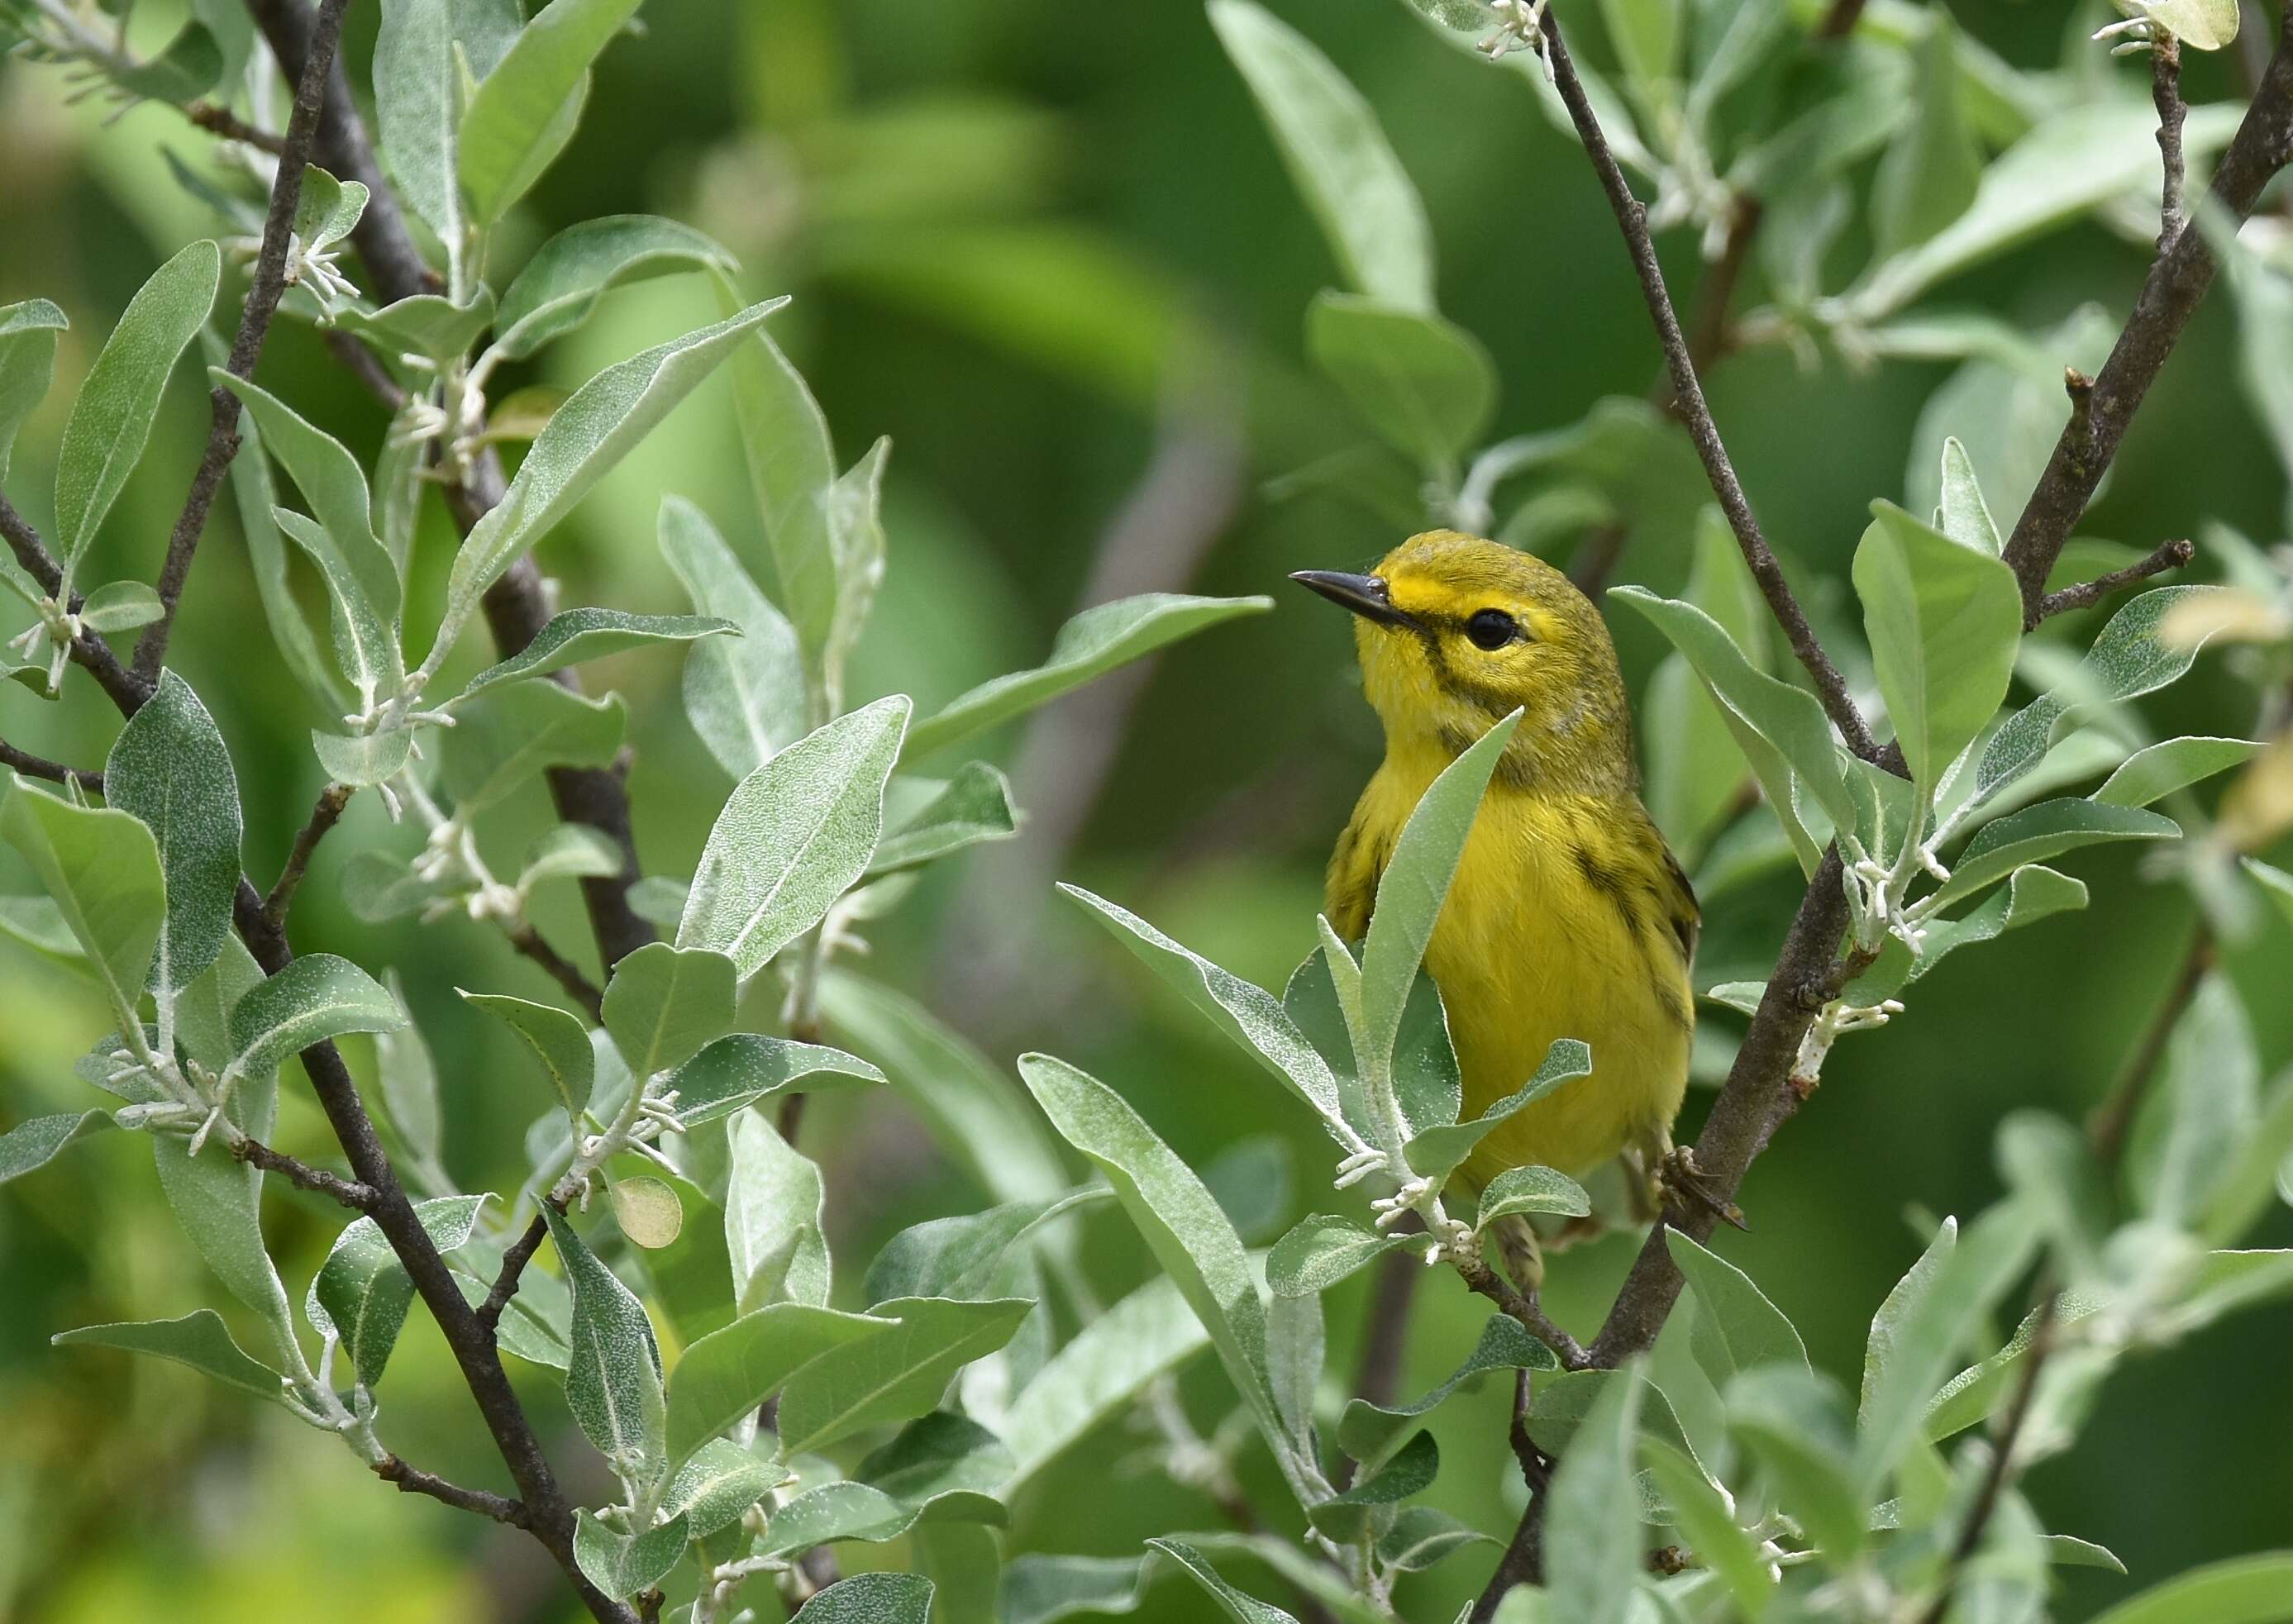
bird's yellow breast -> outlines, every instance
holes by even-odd
[[[1668,1128],[1684,1092],[1694,1020],[1689,973],[1695,907],[1651,822],[1634,797],[1542,792],[1498,781],[1492,784],[1471,833],[1424,962],[1443,997],[1460,1063],[1467,1118],[1515,1091],[1534,1074],[1553,1040],[1575,1037],[1591,1045],[1593,1071],[1513,1116],[1483,1143],[1463,1174],[1477,1187],[1507,1167],[1536,1163],[1579,1175]],[[1327,885],[1330,918],[1342,936],[1357,941],[1365,931],[1376,885],[1402,825],[1446,758],[1428,751],[1390,755],[1368,784],[1333,859]]]

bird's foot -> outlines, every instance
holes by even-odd
[[[1654,1182],[1663,1206],[1682,1211],[1699,1208],[1739,1230],[1749,1231],[1740,1208],[1720,1193],[1697,1161],[1692,1146],[1682,1144],[1668,1152],[1657,1162]]]

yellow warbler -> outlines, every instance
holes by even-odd
[[[1405,822],[1435,777],[1496,722],[1519,707],[1525,715],[1495,768],[1431,938],[1424,964],[1445,999],[1469,1117],[1519,1089],[1556,1038],[1577,1038],[1590,1044],[1594,1071],[1517,1112],[1484,1140],[1462,1176],[1477,1189],[1507,1168],[1537,1163],[1578,1176],[1622,1153],[1634,1168],[1633,1191],[1650,1209],[1671,1154],[1670,1127],[1683,1095],[1695,1022],[1689,975],[1700,917],[1690,886],[1638,797],[1626,698],[1611,639],[1596,609],[1563,575],[1537,559],[1490,541],[1442,529],[1411,537],[1367,575],[1307,570],[1292,578],[1354,612],[1366,695],[1384,725],[1385,754],[1334,851],[1326,878],[1328,918],[1343,939],[1365,936],[1378,883]],[[1539,1264],[1525,1227],[1508,1237],[1532,1278]]]

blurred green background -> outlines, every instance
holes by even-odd
[[[1044,0],[648,0],[643,32],[607,53],[580,136],[522,212],[526,245],[587,215],[649,211],[691,221],[741,255],[751,293],[797,295],[774,328],[820,394],[846,459],[889,433],[890,578],[855,669],[855,695],[906,690],[927,709],[981,678],[1033,661],[1081,602],[1153,587],[1278,594],[1277,610],[1179,646],[1140,688],[1086,692],[1002,745],[1033,820],[1021,841],[950,866],[875,933],[871,972],[911,990],[999,1056],[1052,1049],[1114,1082],[1198,1167],[1252,1135],[1277,1135],[1296,1171],[1275,1229],[1315,1208],[1330,1153],[1281,1095],[1048,890],[1053,877],[1089,884],[1236,971],[1276,986],[1310,945],[1322,860],[1379,747],[1339,615],[1282,582],[1293,568],[1364,566],[1400,532],[1325,496],[1272,497],[1266,482],[1360,435],[1301,360],[1302,309],[1334,272],[1244,88],[1191,1],[1085,7]],[[140,1138],[104,1135],[0,1195],[0,1620],[568,1619],[557,1573],[523,1538],[385,1490],[300,1426],[170,1365],[47,1345],[52,1330],[221,1303],[165,1208]],[[1754,1232],[1725,1244],[1802,1328],[1818,1362],[1851,1383],[1871,1311],[1918,1249],[1910,1211],[1971,1211],[1995,1192],[1991,1131],[2016,1106],[2079,1113],[2097,1099],[2184,952],[2193,917],[2186,893],[2111,853],[2070,860],[2095,901],[1952,962],[1920,986],[1909,1017],[1841,1046],[1819,1095],[1758,1166],[1746,1195]],[[1602,396],[1642,394],[1657,357],[1612,224],[1580,154],[1541,117],[1524,81],[1445,48],[1392,0],[1277,1],[1375,103],[1435,220],[1442,309],[1490,346],[1505,382],[1500,432],[1568,425]],[[2134,1579],[2070,1570],[2059,1616],[2074,1619],[2183,1566],[2283,1541],[2293,1496],[2293,1389],[2282,1378],[2293,1306],[2276,1304],[2115,1376],[2082,1445],[2030,1485],[2046,1525],[2110,1545]],[[166,108],[68,107],[60,73],[10,61],[0,81],[0,303],[40,295],[69,313],[54,389],[18,448],[11,494],[38,522],[73,383],[142,277],[181,241],[217,229],[166,167],[207,141]],[[1899,498],[1945,364],[1803,369],[1773,348],[1730,358],[1710,379],[1713,405],[1763,523],[1835,611],[1869,500]],[[454,1171],[468,1189],[512,1187],[518,1132],[541,1097],[513,1041],[453,998],[455,986],[552,996],[540,974],[475,925],[359,927],[327,883],[360,841],[407,842],[363,796],[303,894],[297,944],[400,966],[446,1079]],[[2281,535],[2285,477],[2234,385],[2234,312],[2218,297],[2203,311],[2147,407],[2086,530],[2144,547],[2219,519],[2264,540]],[[266,634],[232,517],[221,513],[200,557],[174,653],[233,742],[254,874],[271,873],[320,785],[307,707]],[[689,494],[746,547],[757,542],[723,380],[704,388],[540,552],[567,602],[681,610],[652,537],[660,493]],[[985,1201],[884,1095],[821,1104],[806,1145],[829,1169],[832,1240],[848,1281],[898,1226]],[[728,785],[683,721],[673,654],[639,653],[596,673],[630,699],[638,835],[648,871],[685,874]],[[1030,1491],[1008,1548],[1130,1553],[1144,1536],[1218,1522],[1213,1507],[1127,1464],[1145,1442],[1114,1429]],[[105,1017],[69,973],[0,946],[0,1125],[86,1103],[69,1069]],[[2144,262],[2122,238],[2080,226],[1953,284],[1951,299],[2046,330],[2092,301],[2122,313]],[[417,1315],[385,1399],[384,1430],[414,1460],[490,1487],[500,1475],[442,1347]],[[187,368],[100,547],[112,573],[150,576],[207,424],[204,394]],[[559,385],[715,314],[698,278],[632,287],[518,383]],[[1442,1411],[1443,1505],[1487,1529],[1509,1528],[1501,1392]],[[385,424],[308,329],[281,322],[263,359],[265,383],[363,451]],[[1709,919],[1702,982],[1762,974],[1799,887],[1785,876]],[[2277,921],[2229,954],[2272,1074],[2293,1055],[2288,929]],[[88,684],[55,707],[0,691],[0,734],[93,764],[117,723]],[[1957,20],[2011,62],[2050,65],[2088,8],[1985,1]],[[1484,1313],[1462,1289],[1428,1279],[1404,1389],[1446,1375]],[[1557,1262],[1547,1297],[1561,1321],[1589,1333],[1634,1244],[1615,1238]],[[2176,731],[2240,732],[2251,699],[2211,656],[2158,707]],[[274,1248],[297,1292],[339,1227],[336,1209],[279,1188],[267,1212]],[[1632,475],[1650,512],[1690,514],[1704,498],[1685,446]],[[1409,1617],[1447,1617],[1487,1564],[1467,1556],[1402,1593]],[[1686,536],[1638,535],[1616,578],[1677,589]],[[543,1383],[526,1384],[578,1489],[604,1479]],[[1119,1219],[1092,1218],[1089,1246],[1123,1283],[1146,1269]],[[280,1139],[323,1157],[325,1127],[291,1071]],[[436,602],[451,545],[433,510],[409,625]],[[1332,1297],[1333,1373],[1352,1369],[1360,1286]],[[488,836],[514,853],[548,817],[534,786]],[[545,932],[589,952],[569,894],[542,905]],[[1221,1381],[1205,1364],[1186,1388],[1205,1429],[1222,1413]],[[2233,93],[2232,62],[2192,66],[2192,100]],[[1691,231],[1663,241],[1676,288],[1700,274]],[[362,75],[378,8],[354,6],[348,52]],[[1635,682],[1658,650],[1638,625],[1617,628]],[[2253,1245],[2293,1245],[2283,1208]],[[34,888],[7,853],[0,890]]]

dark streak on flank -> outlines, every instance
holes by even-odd
[[[1678,997],[1675,981],[1657,960],[1652,947],[1656,926],[1649,920],[1665,920],[1671,911],[1653,880],[1637,881],[1603,864],[1588,844],[1573,847],[1572,855],[1587,886],[1611,903],[1643,961],[1656,1001],[1677,1023],[1693,1031],[1693,1009]],[[1651,909],[1650,917],[1643,917],[1642,904]]]

